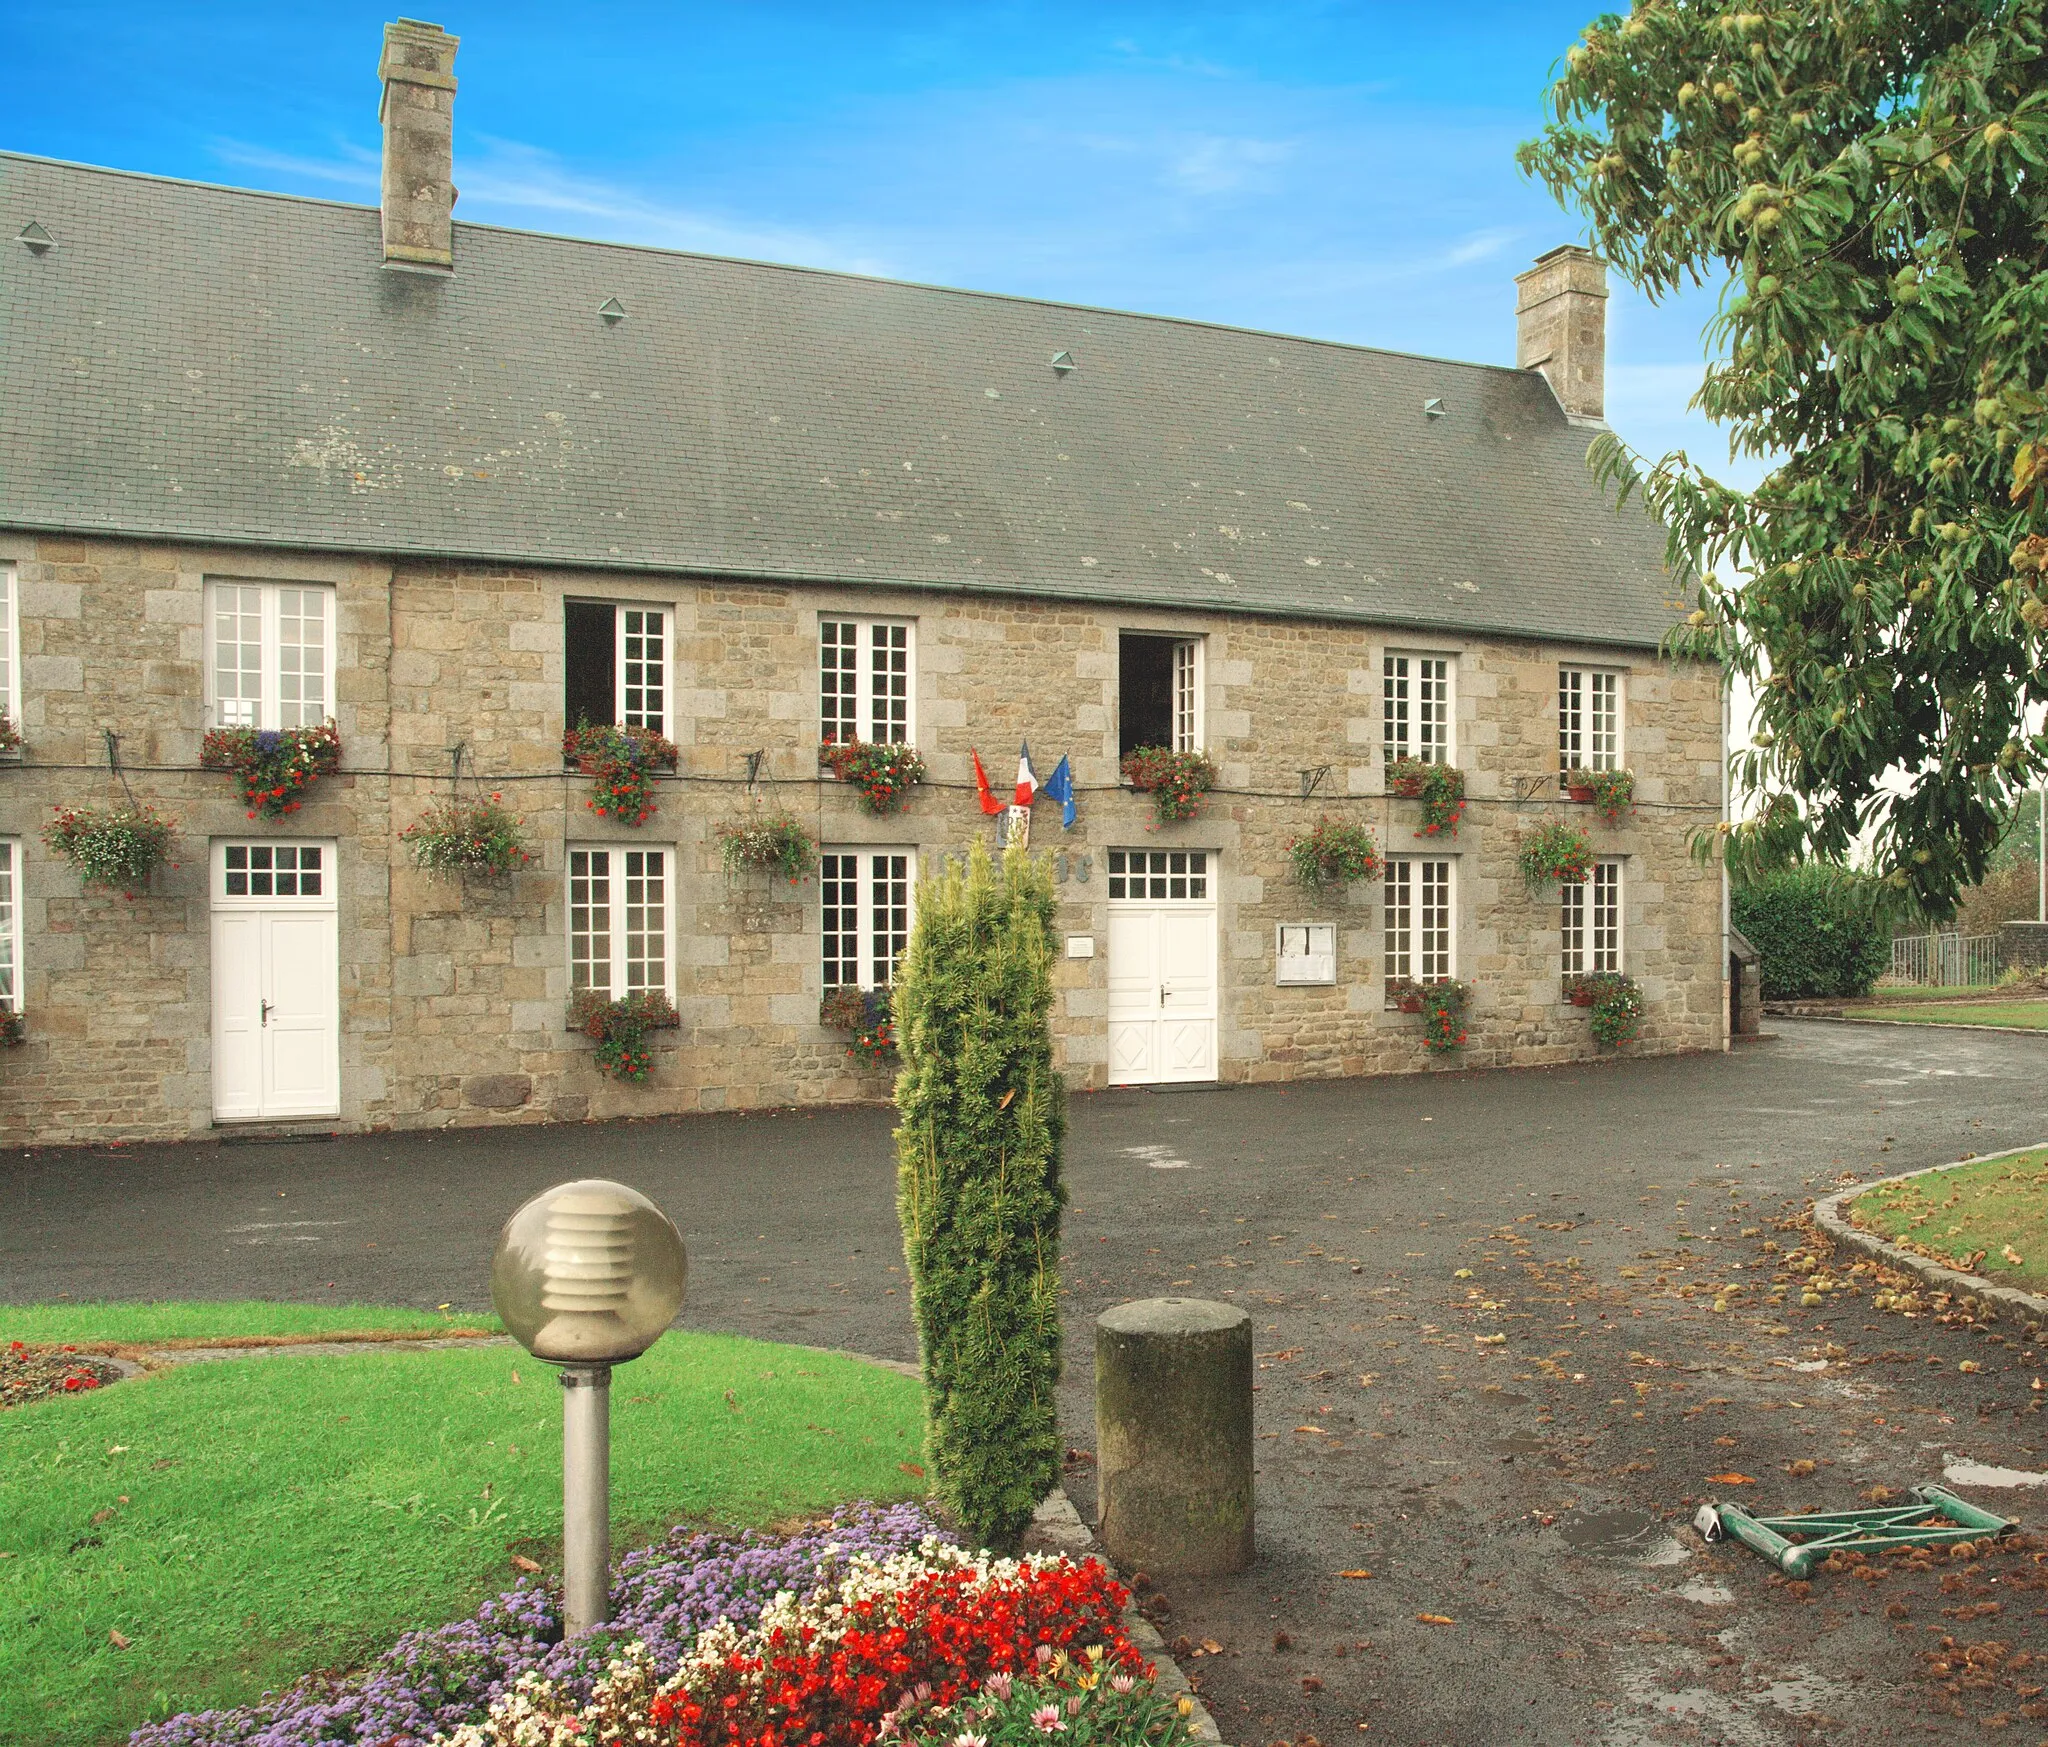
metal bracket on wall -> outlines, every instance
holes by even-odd
[[[1513,780],[1516,802],[1526,802],[1536,798],[1541,791],[1554,786],[1556,780],[1548,775],[1539,775],[1531,777],[1519,777]]]
[[[1298,773],[1301,785],[1301,798],[1306,799],[1314,795],[1330,775],[1333,766],[1327,763],[1319,766],[1301,768]]]
[[[462,761],[467,750],[466,741],[448,749],[451,760],[451,786],[459,785],[459,781]]]
[[[759,773],[765,758],[765,749],[751,751],[746,754],[746,776],[745,781],[747,789],[752,792],[758,788]]]

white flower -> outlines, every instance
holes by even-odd
[[[1062,1719],[1058,1705],[1049,1703],[1035,1710],[1032,1714],[1031,1721],[1034,1728],[1047,1734],[1066,1731],[1066,1722]]]

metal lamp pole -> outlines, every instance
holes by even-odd
[[[610,1390],[612,1367],[641,1355],[670,1324],[684,1298],[688,1262],[679,1232],[652,1202],[626,1186],[602,1180],[583,1180],[552,1188],[526,1202],[505,1224],[492,1265],[492,1301],[508,1329],[538,1360],[557,1366],[563,1391],[564,1623],[568,1636],[584,1632],[609,1618],[610,1513],[609,1508]]]

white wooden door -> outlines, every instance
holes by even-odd
[[[1201,1082],[1216,1079],[1217,1035],[1217,915],[1212,851],[1110,850],[1109,854],[1108,1009],[1109,1079],[1114,1084]]]
[[[214,1060],[214,1116],[229,1121],[330,1116],[339,1114],[338,917],[334,893],[334,846],[325,842],[215,843],[212,856]]]

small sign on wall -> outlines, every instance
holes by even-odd
[[[1336,956],[1335,925],[1326,923],[1277,924],[1276,959],[1276,984],[1281,985],[1333,985],[1336,981]]]
[[[1065,954],[1068,959],[1093,959],[1096,954],[1096,943],[1094,937],[1087,935],[1067,935],[1065,939]]]

